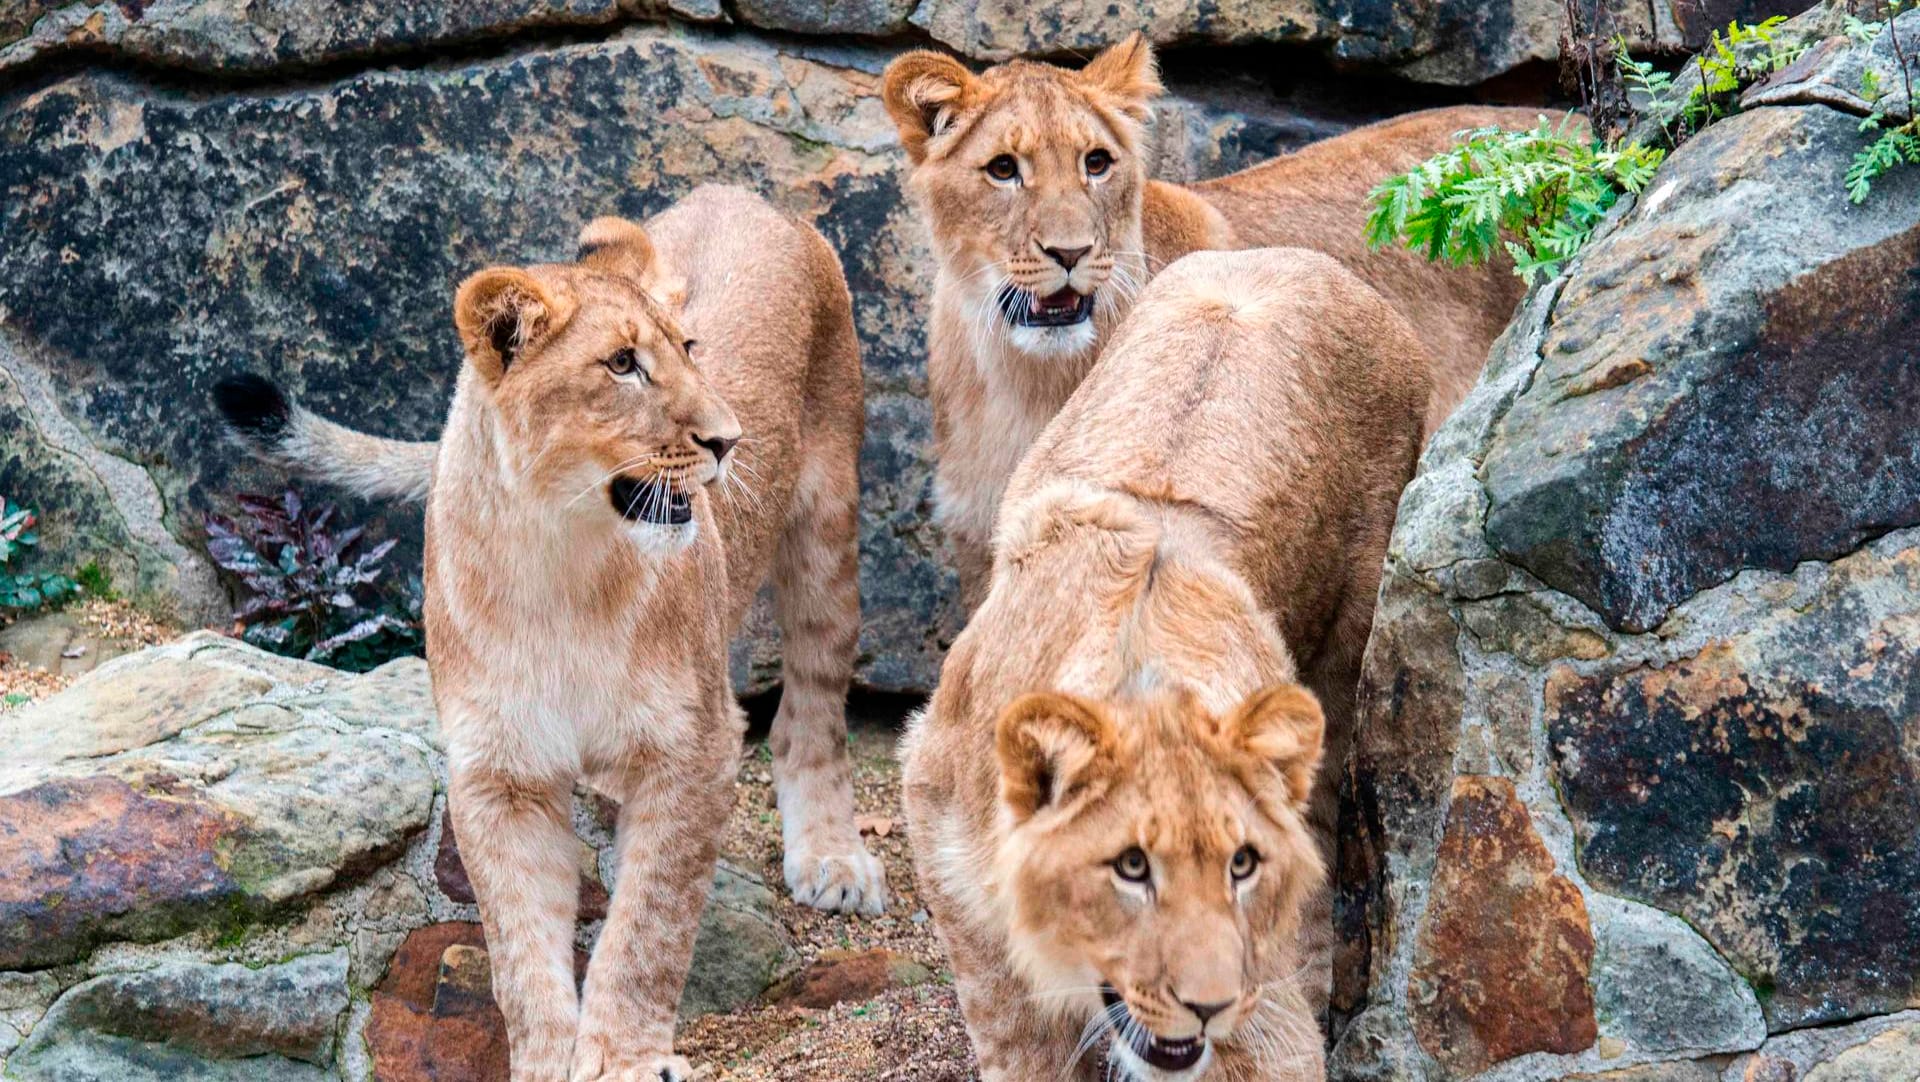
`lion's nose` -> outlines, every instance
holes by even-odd
[[[706,437],[694,436],[693,441],[710,452],[714,457],[716,465],[724,461],[727,455],[738,442],[738,438],[720,437]]]
[[[1066,270],[1071,271],[1091,250],[1091,246],[1082,246],[1071,248],[1044,247],[1043,251],[1054,261]]]
[[[1196,1016],[1203,1030],[1211,1018],[1219,1014],[1231,1006],[1233,1001],[1229,1000],[1212,1003],[1200,1004],[1181,1000],[1182,1005]]]

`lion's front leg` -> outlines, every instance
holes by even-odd
[[[571,778],[526,779],[460,765],[462,756],[454,755],[450,784],[450,810],[463,861],[478,899],[486,935],[495,997],[505,1018],[513,1082],[563,1082],[568,1078],[577,1021],[573,944],[578,888],[577,844],[571,825]]]
[[[688,1061],[673,1054],[672,1040],[677,1007],[690,966],[701,913],[709,894],[720,835],[732,810],[735,753],[669,761],[655,756],[604,782],[622,802],[617,831],[618,864],[613,898],[589,965],[574,1057],[573,1082],[682,1082],[692,1074]]]

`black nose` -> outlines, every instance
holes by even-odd
[[[694,436],[693,441],[713,454],[716,465],[723,461],[727,455],[738,442],[738,438],[714,437],[704,437]]]
[[[1060,266],[1070,271],[1091,251],[1090,245],[1072,248],[1061,248],[1046,247],[1042,250]]]
[[[1182,1005],[1197,1017],[1203,1029],[1212,1017],[1216,1016],[1233,1004],[1231,1000],[1208,1004],[1196,1004],[1182,1000]]]

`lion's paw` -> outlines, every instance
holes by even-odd
[[[829,912],[856,913],[872,916],[883,914],[887,900],[886,875],[881,863],[855,837],[849,846],[834,852],[788,850],[783,861],[785,880],[794,899],[802,904]]]
[[[583,1040],[577,1050],[571,1082],[694,1082],[696,1074],[688,1059],[676,1055],[656,1053],[615,1054],[608,1051],[602,1041]]]

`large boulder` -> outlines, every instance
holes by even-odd
[[[445,767],[422,661],[405,659],[360,677],[290,660],[204,633],[103,664],[64,693],[0,717],[0,1004],[0,1077],[48,1082],[138,1080],[505,1079],[505,1027],[491,996],[484,932],[445,812]],[[795,950],[772,915],[773,891],[756,877],[722,863],[703,923],[682,1014],[729,1010],[758,997],[794,970]],[[583,961],[602,920],[615,868],[611,802],[583,790],[575,814],[580,849]]]
[[[1141,29],[1157,42],[1180,45],[1297,45],[1350,65],[1390,70],[1419,81],[1453,85],[1475,84],[1556,55],[1564,8],[1561,0],[1438,0],[1414,4],[1323,0],[1042,0],[742,0],[724,6],[717,0],[444,0],[399,5],[371,0],[341,0],[321,6],[296,0],[256,0],[243,6],[224,0],[167,0],[109,3],[98,0],[0,0],[0,70],[59,53],[106,51],[145,63],[205,72],[248,73],[365,58],[404,57],[436,50],[509,47],[517,38],[562,33],[607,34],[635,20],[737,21],[758,28],[817,35],[899,38],[916,32],[975,59],[997,60],[1023,54],[1061,55],[1092,50]],[[1610,27],[1643,51],[1699,46],[1711,30],[1735,18],[1752,20],[1804,6],[1791,0],[1662,0],[1652,4],[1606,1]]]
[[[1866,136],[1819,79],[1804,73],[1685,144],[1559,281],[1538,288],[1494,351],[1481,385],[1434,439],[1401,505],[1365,672],[1342,865],[1341,913],[1350,949],[1337,979],[1335,1078],[1438,1081],[1497,1071],[1501,1079],[1911,1078],[1920,937],[1920,486],[1920,276],[1920,170],[1894,171],[1862,206],[1849,205],[1841,176]],[[1920,40],[1920,12],[1900,26]]]
[[[278,481],[217,437],[208,391],[219,376],[250,369],[281,378],[317,410],[386,435],[424,439],[438,432],[459,360],[448,311],[453,284],[481,264],[567,257],[580,224],[603,212],[645,217],[706,180],[748,185],[819,226],[842,256],[854,296],[866,370],[868,433],[863,459],[861,681],[883,689],[927,689],[959,620],[930,514],[922,327],[931,268],[922,232],[900,194],[900,155],[875,87],[888,53],[645,25],[600,42],[551,47],[458,66],[363,72],[316,84],[220,94],[175,92],[120,73],[84,72],[0,98],[0,429],[0,492],[43,512],[46,559],[105,562],[123,588],[176,599],[188,621],[224,618],[229,604],[202,553],[201,515],[235,491],[269,489]],[[1290,110],[1169,100],[1160,111],[1162,173],[1186,177],[1229,170],[1348,124]],[[741,686],[764,687],[778,671],[763,613],[737,659]],[[417,539],[417,512],[350,506],[347,516]]]

